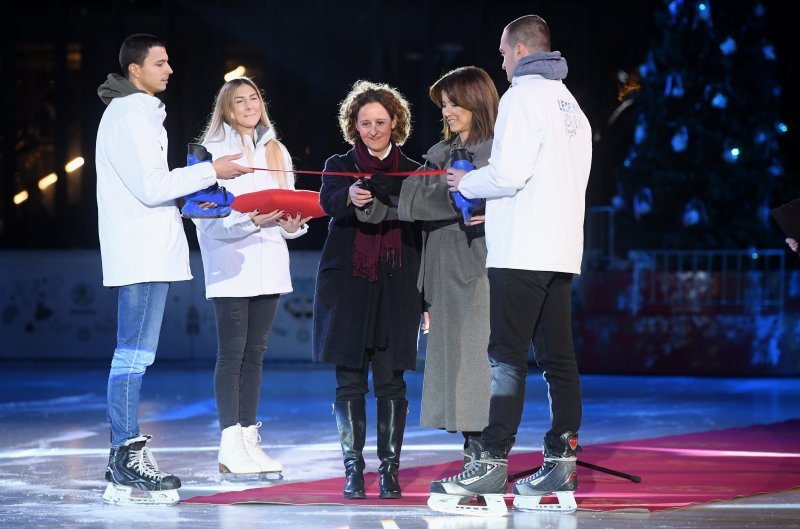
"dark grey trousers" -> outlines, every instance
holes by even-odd
[[[262,378],[263,360],[268,338],[276,315],[280,296],[276,294],[245,298],[214,298],[218,340],[218,351],[214,376],[214,385],[216,402],[221,430],[239,423],[244,427],[256,424]]]

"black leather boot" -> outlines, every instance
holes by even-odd
[[[396,499],[401,497],[401,489],[398,479],[399,463],[408,407],[408,402],[404,399],[377,399],[378,428],[377,447],[378,456],[381,461],[379,472],[380,498],[385,499]]]
[[[345,470],[345,485],[343,491],[344,499],[362,499],[366,498],[363,473],[365,465],[362,453],[365,444],[366,428],[366,420],[365,401],[363,398],[355,400],[334,402],[333,407],[339,433]]]

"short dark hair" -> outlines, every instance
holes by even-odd
[[[135,34],[126,38],[121,45],[119,53],[119,62],[123,75],[127,78],[129,74],[128,69],[130,64],[142,65],[152,47],[166,47],[162,39],[156,36],[148,34]]]
[[[506,26],[508,43],[513,47],[519,43],[524,45],[530,53],[539,52],[551,52],[551,41],[549,28],[544,19],[537,15],[527,15],[516,19]]]

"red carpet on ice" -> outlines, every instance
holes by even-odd
[[[791,489],[800,486],[800,420],[791,420],[782,423],[596,445],[585,446],[579,457],[582,461],[642,477],[639,484],[582,466],[578,466],[579,488],[576,497],[579,509],[598,510],[640,510],[655,511]],[[426,506],[430,481],[455,474],[460,467],[460,460],[445,464],[401,469],[400,480],[404,492],[401,500],[379,500],[377,473],[365,473],[368,499],[345,501],[342,496],[343,477],[307,482],[302,482],[189,498],[182,503],[220,504],[251,503],[307,505],[312,504],[334,504],[360,507]],[[508,471],[512,474],[540,465],[542,461],[541,453],[511,454]]]

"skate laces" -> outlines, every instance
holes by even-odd
[[[132,468],[143,476],[150,478],[158,478],[163,476],[164,474],[159,471],[157,464],[149,449],[143,446],[140,450],[131,450],[129,453],[129,459],[127,464],[128,468]]]
[[[244,443],[249,447],[259,447],[262,440],[258,429],[262,426],[262,422],[259,421],[254,425],[247,427],[242,428]]]
[[[483,473],[482,470],[481,465],[508,466],[508,462],[506,459],[490,458],[483,459],[480,456],[472,459],[468,465],[462,472],[455,476],[448,478],[442,481],[462,481]]]
[[[260,444],[262,440],[261,436],[260,435],[259,430],[262,425],[262,421],[258,421],[255,425],[254,424],[256,433],[255,438],[256,442]]]
[[[534,473],[526,477],[517,480],[517,483],[528,484],[538,481],[543,476],[548,474],[556,468],[558,467],[558,463],[568,463],[577,461],[577,457],[561,457],[545,455],[542,466]]]

